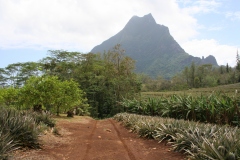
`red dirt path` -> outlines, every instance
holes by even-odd
[[[121,125],[117,122],[111,119],[99,120],[95,120],[89,117],[77,117],[70,119],[58,119],[57,124],[61,136],[55,136],[50,133],[46,133],[45,135],[41,137],[42,149],[38,150],[19,151],[15,153],[13,157],[9,159],[16,160],[84,160],[182,160],[186,157],[182,154],[173,152],[174,151],[169,151],[169,146],[165,146],[165,144],[160,143],[160,144],[153,140],[138,138],[136,134],[131,133]]]

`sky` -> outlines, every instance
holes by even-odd
[[[100,44],[123,29],[132,16],[137,16],[141,17],[147,14],[151,13],[157,23],[168,27],[172,36],[188,54],[198,57],[214,55],[219,65],[224,65],[228,64],[233,67],[235,66],[237,50],[240,52],[240,0],[143,0],[0,0],[0,68],[3,68],[10,64],[20,62],[37,61],[47,56],[49,50],[60,50],[75,51],[83,53],[88,53],[95,46]]]

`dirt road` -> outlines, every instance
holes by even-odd
[[[26,160],[59,160],[179,160],[184,159],[184,154],[176,153],[169,151],[169,147],[164,145],[165,144],[160,144],[153,140],[149,140],[138,138],[136,134],[131,133],[117,122],[111,119],[99,120],[95,120],[89,117],[76,117],[72,119],[59,119],[57,122],[57,126],[61,135],[56,137],[49,133],[47,133],[43,136],[41,138],[43,144],[42,149],[38,150],[22,151],[17,152],[12,159],[15,160],[25,159]]]

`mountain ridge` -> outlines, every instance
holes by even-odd
[[[185,51],[176,41],[171,35],[167,26],[157,24],[151,13],[141,17],[133,16],[124,27],[124,28],[115,35],[104,41],[99,45],[95,46],[91,51],[93,53],[102,53],[111,49],[117,44],[120,44],[121,46],[126,52],[125,54],[135,60],[136,60],[136,73],[144,73],[153,77],[161,76],[165,78],[170,78],[176,74],[184,69],[184,67],[191,65],[192,62],[196,63],[197,65],[210,63],[215,66],[218,66],[215,57],[211,56],[211,55],[205,58],[201,58],[192,56],[185,52]]]

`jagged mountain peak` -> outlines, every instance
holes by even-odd
[[[129,56],[136,61],[136,72],[140,73],[144,73],[149,75],[153,77],[161,76],[166,78],[170,78],[179,72],[183,70],[186,66],[190,66],[193,61],[197,64],[204,64],[207,62],[212,62],[213,65],[217,65],[215,58],[211,56],[204,59],[199,58],[191,56],[187,53],[184,50],[174,39],[171,35],[167,26],[157,24],[151,13],[148,14],[143,16],[144,17],[133,16],[128,22],[122,30],[99,45],[94,47],[90,52],[97,53],[102,53],[113,48],[116,44],[120,44],[125,51],[127,56]]]
[[[133,16],[129,21],[129,23],[137,23],[135,22],[141,23],[156,24],[156,22],[151,13],[148,14],[143,16],[144,17]]]
[[[147,30],[152,30],[156,28],[157,27],[161,27],[169,32],[168,28],[162,25],[157,24],[151,13],[148,14],[143,16],[144,17],[133,16],[128,22],[123,29],[124,31],[129,32],[127,31],[132,32],[136,31],[143,32]]]

